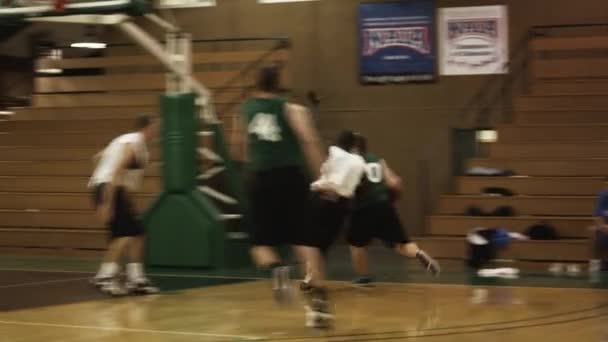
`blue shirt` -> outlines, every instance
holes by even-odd
[[[601,217],[608,222],[608,190],[604,190],[598,194],[595,211],[594,212],[594,216],[599,217]]]

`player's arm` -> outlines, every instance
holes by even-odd
[[[316,180],[320,175],[320,170],[324,157],[324,153],[322,152],[320,139],[309,112],[305,107],[293,104],[286,104],[285,112],[288,123],[295,133],[298,139],[306,157],[313,176]]]
[[[402,188],[402,179],[390,168],[389,167],[385,160],[382,160],[381,163],[383,172],[383,176],[386,183],[389,188],[393,189],[398,190]]]
[[[103,203],[100,208],[102,218],[106,221],[110,219],[110,214],[112,210],[114,203],[114,196],[115,190],[118,180],[122,178],[126,172],[129,164],[131,160],[135,159],[135,150],[131,144],[126,144],[121,152],[122,155],[120,156],[119,161],[112,172],[112,181],[106,184],[104,188]]]

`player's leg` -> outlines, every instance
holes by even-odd
[[[312,232],[316,231],[315,235],[317,235],[323,230],[320,226],[322,219],[322,208],[319,196],[315,193],[310,193],[309,212],[310,218],[308,223],[309,227],[309,232],[302,232],[303,237],[296,243],[306,243],[309,245],[316,245],[317,248],[309,249],[313,247],[301,246],[296,246],[294,249],[301,265],[304,278],[300,286],[301,292],[307,292],[312,290],[314,286],[313,284],[315,279],[323,279],[324,275],[320,274],[325,271],[319,268],[324,267],[326,263],[321,263],[321,258],[323,258],[327,251],[323,251],[321,244],[317,244],[319,237],[315,238],[310,236]],[[304,216],[304,213],[299,214]]]
[[[120,263],[130,243],[131,238],[126,236],[121,236],[119,228],[113,228],[111,234],[113,235],[110,242],[105,256],[96,275],[91,281],[101,292],[114,296],[119,296],[127,294],[127,291],[122,284],[120,278]]]
[[[142,234],[134,236],[130,241],[129,252],[129,262],[126,266],[127,282],[126,286],[129,291],[140,294],[154,294],[159,292],[159,289],[153,285],[145,273],[143,261],[145,246],[145,236]]]
[[[305,270],[306,274],[305,278],[305,282],[308,286],[308,288],[316,286],[321,286],[326,275],[325,270],[326,263],[323,254],[319,248],[299,245],[293,247],[294,252],[297,257],[300,264],[305,265]]]
[[[352,283],[355,286],[365,288],[373,286],[369,268],[368,246],[374,238],[373,230],[377,222],[374,222],[374,207],[365,207],[354,211],[351,220],[346,236],[350,246],[351,256],[353,268],[357,276]]]
[[[327,266],[328,260],[328,255],[330,246],[318,247],[319,258],[321,258],[322,262],[314,263],[307,262],[303,263],[300,258],[299,260],[302,267],[302,274],[304,274],[304,277],[300,285],[300,291],[305,292],[310,291],[313,287],[313,279],[320,278],[319,274],[322,274],[321,278],[325,279],[326,275],[324,270]],[[324,268],[319,271],[315,270],[320,267]]]
[[[290,269],[288,266],[284,265],[281,258],[277,252],[274,246],[267,246],[257,245],[251,248],[250,252],[255,265],[259,268],[268,271],[272,278],[272,287],[275,299],[281,303],[288,301],[290,296],[289,292],[289,277]]]
[[[380,239],[399,254],[411,258],[416,258],[426,270],[436,276],[440,273],[440,266],[438,262],[430,256],[423,250],[419,248],[417,244],[411,241],[402,224],[395,207],[389,203],[386,203],[379,207],[377,212],[378,216],[378,222],[382,223],[377,232]]]
[[[353,267],[354,270],[357,274],[362,275],[369,274],[369,261],[367,247],[357,247],[351,245],[350,248]]]
[[[370,275],[369,264],[369,255],[367,247],[359,247],[351,245],[350,249],[353,268],[358,277],[353,280],[352,283],[355,286],[363,288],[373,287],[372,279]]]
[[[105,253],[102,262],[96,275],[92,280],[92,283],[99,286],[117,276],[120,271],[120,260],[129,242],[129,237],[117,237],[111,239],[108,245],[107,251]]]
[[[320,194],[314,193],[311,200],[311,214],[310,226],[308,230],[309,238],[314,245],[318,246],[321,258],[323,259],[323,263],[322,267],[325,267],[328,261],[329,250],[338,238],[346,220],[349,211],[348,200],[344,199],[331,199],[323,198]],[[306,276],[300,287],[301,290],[306,291],[311,290],[311,282],[314,277],[312,273],[315,266],[308,264],[306,266]]]
[[[144,274],[143,267],[143,258],[144,238],[145,230],[141,222],[138,218],[133,205],[125,188],[117,187],[115,191],[114,208],[112,224],[113,234],[115,238],[126,241],[121,247],[125,253],[129,261],[126,268],[126,290],[138,293],[155,293],[159,291],[152,286]],[[115,279],[113,286],[118,287],[122,287],[118,279]]]
[[[434,275],[438,276],[441,270],[439,263],[429,255],[423,250],[419,248],[417,244],[413,242],[403,242],[395,245],[395,251],[399,254],[411,258],[416,258],[422,265],[426,270]]]
[[[306,265],[306,281],[305,286],[300,286],[306,302],[305,304],[306,316],[305,323],[307,327],[320,328],[329,328],[333,323],[334,317],[329,298],[329,292],[325,283],[326,275],[326,260],[320,248],[308,246],[294,246],[294,250],[300,262]]]
[[[291,300],[291,288],[289,278],[290,268],[284,264],[276,248],[282,245],[288,244],[286,236],[290,228],[286,222],[286,216],[284,208],[288,203],[284,200],[285,193],[290,191],[289,186],[286,182],[289,176],[285,170],[278,169],[256,173],[252,176],[249,193],[250,212],[251,216],[248,226],[253,246],[250,251],[253,261],[258,268],[268,271],[272,277],[272,288],[274,297],[280,304]]]
[[[90,282],[103,292],[112,295],[122,295],[127,293],[119,282],[120,266],[121,259],[129,243],[129,237],[125,236],[122,228],[117,220],[116,207],[114,202],[112,206],[113,211],[110,218],[105,217],[106,213],[101,213],[101,210],[109,199],[104,198],[105,188],[105,184],[98,184],[93,191],[93,203],[96,209],[98,216],[108,228],[110,237],[109,243],[97,273]]]
[[[145,238],[142,234],[141,236],[136,236],[131,239],[129,249],[129,261],[132,263],[142,263],[143,261],[144,250]]]
[[[96,275],[92,280],[92,283],[102,292],[114,296],[119,296],[127,294],[127,292],[122,283],[120,277],[120,264],[130,244],[132,237],[125,235],[120,221],[114,220],[111,226],[111,239],[104,259]]]
[[[335,219],[336,208],[335,203],[316,202],[319,198],[311,197],[309,189],[309,182],[306,177],[302,177],[298,180],[294,177],[293,189],[297,189],[290,201],[289,211],[290,225],[295,228],[291,237],[296,253],[300,260],[301,264],[306,265],[307,277],[309,281],[305,292],[306,326],[320,328],[330,327],[333,322],[333,315],[329,299],[328,290],[326,286],[326,260],[321,249],[327,250],[333,241],[335,232],[330,228],[331,220],[322,221],[322,217]],[[326,210],[321,213],[320,208]]]
[[[259,267],[263,267],[267,268],[282,262],[280,257],[273,246],[262,246],[258,245],[251,248],[250,253],[255,264]]]

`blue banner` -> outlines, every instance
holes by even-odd
[[[399,2],[379,3],[366,3],[360,4],[359,12],[360,56],[360,78],[362,83],[370,84],[399,83],[421,81],[431,81],[435,79],[436,73],[435,5],[434,0],[404,0]]]

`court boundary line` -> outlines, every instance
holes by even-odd
[[[0,285],[0,289],[13,288],[23,287],[30,286],[39,285],[50,284],[67,282],[85,280],[89,279],[87,278],[69,278],[67,279],[60,279],[43,281],[33,282],[14,284],[4,285]]]
[[[505,285],[487,285],[481,284],[477,285],[467,284],[459,284],[437,283],[430,282],[426,283],[414,282],[384,281],[378,281],[374,284],[393,285],[429,286],[430,285],[440,287],[480,287],[503,288],[530,288],[547,289],[588,290],[601,290],[606,291],[608,288],[576,287],[561,287],[539,286]],[[161,273],[148,273],[149,276],[164,277],[189,278],[214,279],[222,279],[245,280],[257,281],[262,280],[270,280],[270,277],[236,276],[208,275],[184,274]],[[11,268],[0,268],[0,271],[15,271],[30,272],[53,273],[91,274],[95,274],[95,271],[79,271],[73,270],[51,269],[47,270],[43,269]],[[327,282],[334,283],[351,283],[347,280],[327,280]]]
[[[97,330],[123,332],[157,334],[176,335],[189,336],[210,337],[229,338],[235,338],[250,341],[256,341],[267,340],[267,338],[261,336],[243,335],[221,334],[208,333],[200,332],[160,330],[116,327],[106,327],[86,325],[61,324],[38,322],[16,321],[0,320],[0,324],[9,325],[35,326],[44,327],[65,328],[74,329]]]

